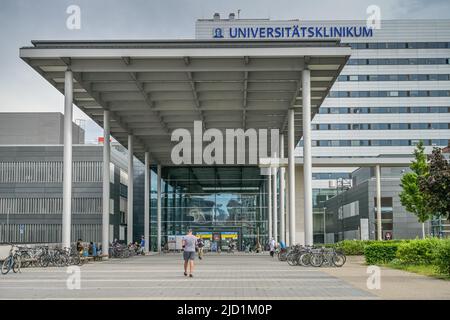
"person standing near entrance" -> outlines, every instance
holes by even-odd
[[[273,259],[275,250],[276,243],[274,239],[275,238],[271,238],[270,242],[269,243],[270,251],[270,255]]]
[[[188,264],[189,266],[189,277],[193,277],[194,268],[195,250],[197,241],[197,237],[194,236],[191,229],[189,229],[186,236],[183,239],[182,243],[184,251],[183,250],[184,266],[184,275],[188,277]]]

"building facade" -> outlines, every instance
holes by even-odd
[[[422,139],[429,153],[433,147],[446,147],[450,139],[450,20],[403,20],[381,21],[381,28],[365,34],[361,32],[346,32],[345,28],[349,26],[365,27],[366,21],[302,21],[296,20],[280,21],[265,19],[235,19],[234,13],[222,20],[217,14],[213,19],[196,20],[196,39],[266,39],[271,40],[305,38],[337,38],[352,47],[352,55],[312,121],[312,154],[318,157],[361,157],[385,155],[410,155],[418,141]],[[326,213],[323,202],[340,192],[339,185],[344,180],[348,189],[352,184],[351,173],[358,168],[313,168],[314,237],[316,242],[326,242],[326,230],[340,221],[330,213]],[[414,237],[421,226],[407,215],[398,200],[399,177],[383,176],[389,169],[382,169],[382,193],[394,192],[389,207],[394,209],[396,237]],[[348,191],[348,195],[355,193],[365,199],[361,209],[373,218],[373,203],[374,182],[368,176],[365,182]],[[357,224],[353,224],[340,233],[330,233],[329,240],[355,237]],[[302,140],[296,149],[298,157],[303,155]],[[327,202],[337,206],[344,196]],[[386,231],[392,229],[392,222],[386,225]],[[327,217],[332,220],[325,223]]]
[[[62,132],[59,128],[62,115],[55,113],[17,113],[1,115],[0,120],[8,119],[8,127],[15,128],[10,131],[3,129],[2,140],[9,143],[0,146],[0,243],[61,243],[63,164],[63,147],[60,143]],[[101,237],[103,145],[84,145],[82,140],[77,140],[77,144],[73,146],[73,185],[72,208],[72,231],[71,242],[80,238],[86,241],[101,242]],[[126,242],[127,188],[128,184],[127,161],[127,150],[118,144],[112,143],[109,182],[110,180],[110,239],[116,239]],[[138,173],[143,164],[135,160]],[[74,132],[82,132],[81,128],[74,124]],[[135,199],[144,198],[139,193]],[[42,129],[41,125],[48,126]]]

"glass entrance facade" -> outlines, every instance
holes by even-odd
[[[162,167],[162,176],[161,204],[162,212],[162,239],[163,247],[169,236],[184,235],[189,228],[193,229],[194,233],[204,238],[208,247],[225,249],[230,241],[235,240],[238,249],[242,250],[249,245],[253,248],[258,241],[263,246],[268,240],[266,235],[268,225],[266,205],[266,177],[261,175],[259,167],[213,167]],[[156,244],[157,190],[156,179],[152,179],[151,234],[152,246]]]

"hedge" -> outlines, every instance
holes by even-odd
[[[396,256],[400,261],[401,263],[412,264],[433,264],[436,257],[436,252],[439,245],[442,241],[436,238],[429,238],[425,239],[420,239],[412,240],[408,242],[403,242],[399,245]]]
[[[398,242],[375,242],[364,247],[364,253],[367,264],[387,263],[395,259],[398,248],[401,244]]]
[[[446,240],[441,240],[436,249],[434,264],[437,266],[438,271],[442,274],[444,274],[450,276],[450,239]]]
[[[366,240],[344,240],[342,241],[341,241],[336,244],[336,248],[337,248],[342,250],[344,254],[349,255],[363,255],[364,253],[364,248],[369,244],[373,242],[374,241]]]

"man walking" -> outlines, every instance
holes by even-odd
[[[269,244],[270,251],[270,255],[273,259],[275,251],[276,243],[274,238],[271,238]]]
[[[196,245],[197,241],[197,237],[194,236],[191,229],[189,229],[186,236],[183,239],[182,243],[184,251],[183,253],[184,263],[184,275],[188,277],[188,264],[189,266],[189,277],[193,277],[194,268],[195,250]]]

